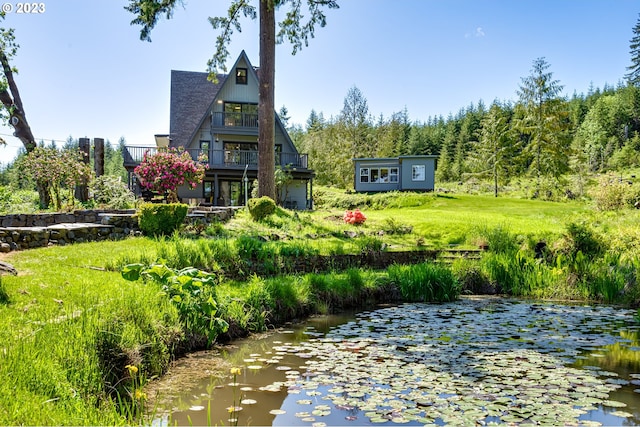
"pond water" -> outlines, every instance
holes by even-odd
[[[634,318],[634,311],[610,306],[569,305],[483,297],[466,299],[450,304],[404,304],[346,315],[317,317],[290,329],[243,341],[222,349],[218,355],[203,353],[177,363],[189,363],[192,378],[178,380],[171,373],[162,381],[155,409],[157,425],[263,425],[286,426],[437,425],[539,424],[544,425],[640,425],[640,326]]]

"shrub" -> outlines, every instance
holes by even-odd
[[[185,204],[158,204],[146,203],[140,206],[138,213],[138,220],[141,231],[147,235],[157,236],[170,234],[177,230],[184,221],[189,207]]]
[[[638,201],[638,190],[631,185],[626,181],[611,174],[601,176],[598,180],[598,184],[590,193],[598,210],[606,211],[617,210],[627,207]]]
[[[98,205],[114,209],[125,209],[133,207],[135,204],[135,196],[127,187],[125,183],[121,181],[120,177],[104,175],[95,178],[91,184],[93,194],[93,198]]]
[[[276,205],[274,200],[266,196],[261,197],[249,199],[248,202],[248,206],[249,212],[252,218],[256,221],[260,221],[264,219],[275,212],[276,208]]]
[[[135,168],[134,172],[138,178],[142,187],[146,189],[160,193],[169,192],[170,201],[177,201],[177,188],[182,185],[188,185],[194,189],[204,178],[205,169],[204,164],[194,161],[189,153],[180,149],[170,148],[170,149],[157,152],[153,154],[146,152],[141,163]]]
[[[349,224],[358,225],[362,224],[366,221],[366,217],[358,208],[353,211],[348,210],[344,212],[343,218],[344,222]]]

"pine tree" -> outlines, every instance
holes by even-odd
[[[634,35],[630,41],[631,65],[626,69],[629,71],[625,76],[625,77],[630,85],[640,86],[640,17],[633,29],[633,33]]]

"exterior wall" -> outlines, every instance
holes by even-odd
[[[401,189],[400,181],[401,171],[401,166],[397,158],[382,158],[378,159],[355,160],[355,178],[354,187],[357,192],[371,192],[392,191]],[[389,170],[392,168],[397,168],[398,172],[397,177],[397,181],[393,182],[388,176],[382,183],[380,177],[376,179],[371,170],[376,170],[385,169]],[[361,182],[362,168],[369,170],[368,178],[369,182]]]
[[[411,156],[402,156],[401,159],[402,163],[401,176],[402,190],[434,191],[435,167],[435,158],[423,156],[409,157]],[[414,166],[419,168],[423,166],[424,168],[424,180],[414,180],[413,171],[414,173]]]
[[[253,76],[256,74],[251,72],[250,67],[245,61],[244,58],[241,58],[236,65],[236,67],[248,69],[247,84],[236,84],[235,75],[235,68],[231,69],[227,80],[217,96],[217,99],[231,102],[258,103],[259,91],[258,81]],[[219,103],[215,102],[213,106],[213,111],[219,112],[223,111],[223,103]]]
[[[285,199],[283,202],[284,208],[304,210],[307,209],[307,182],[304,180],[293,180],[287,187],[284,195]]]

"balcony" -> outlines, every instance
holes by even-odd
[[[231,128],[254,129],[258,129],[258,114],[252,113],[226,112],[212,112],[212,128]]]
[[[253,169],[257,169],[258,163],[258,152],[247,150],[216,150],[186,149],[194,160],[205,159],[208,169],[243,169],[247,165]],[[158,151],[157,147],[129,146],[125,146],[123,150],[124,166],[128,169],[135,168],[142,160],[145,153],[153,154]],[[308,169],[308,155],[295,153],[275,153],[275,164],[285,168]]]

